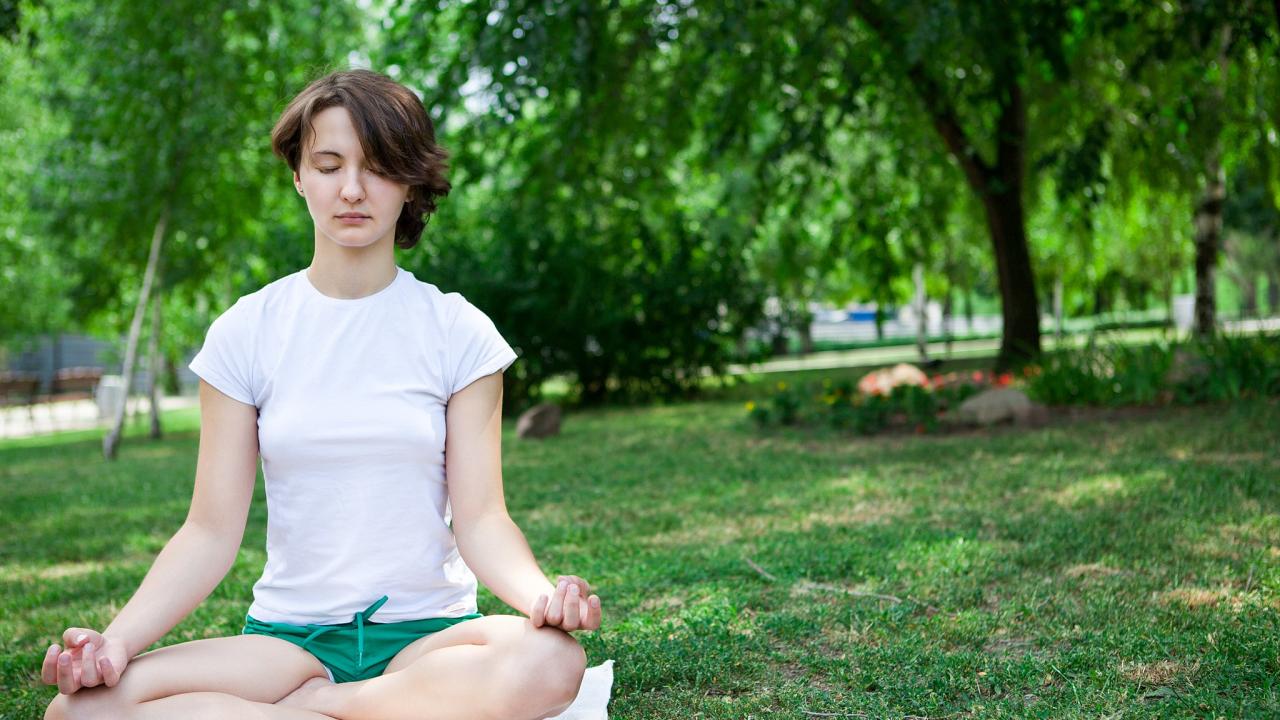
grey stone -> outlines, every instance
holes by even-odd
[[[523,439],[535,439],[558,435],[560,431],[561,417],[561,408],[555,403],[540,403],[521,414],[517,421],[516,429],[517,437]]]
[[[1038,428],[1043,427],[1049,423],[1050,415],[1048,408],[1041,404],[1033,402],[1023,410],[1014,412],[1014,422],[1019,426],[1029,428]]]
[[[1031,400],[1021,391],[1008,387],[988,389],[966,400],[957,410],[957,418],[963,422],[984,425],[989,425],[1005,421],[1016,420],[1021,416],[1031,418],[1034,412]]]

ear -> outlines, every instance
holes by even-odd
[[[301,192],[301,184],[299,172],[295,171],[293,173],[293,182],[296,188]]]

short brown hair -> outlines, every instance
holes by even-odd
[[[313,117],[325,109],[342,106],[350,113],[365,157],[370,166],[389,179],[410,186],[408,200],[396,224],[395,245],[408,250],[416,245],[431,214],[437,210],[437,200],[447,195],[451,187],[445,176],[448,153],[436,143],[433,125],[421,101],[411,90],[383,74],[365,68],[333,72],[313,81],[289,103],[272,131],[272,147],[275,154],[283,158],[294,172],[298,172],[306,130],[314,134]]]

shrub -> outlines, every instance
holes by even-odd
[[[1175,401],[1185,403],[1231,400],[1252,395],[1274,395],[1280,393],[1280,338],[1273,336],[1226,336],[1180,343],[1158,343],[1139,347],[1094,345],[1047,354],[1040,365],[1029,368],[1027,375],[1028,394],[1034,399],[1048,405],[1085,405],[1108,406],[1153,404]]]

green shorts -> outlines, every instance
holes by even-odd
[[[325,666],[331,681],[339,683],[357,681],[379,676],[397,653],[414,641],[464,621],[482,617],[480,612],[454,618],[436,618],[388,623],[374,623],[367,619],[389,599],[385,595],[362,612],[358,613],[348,623],[325,625],[309,624],[304,626],[260,621],[248,615],[242,633],[268,635],[289,641],[307,650]]]

